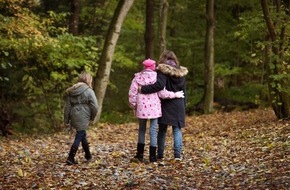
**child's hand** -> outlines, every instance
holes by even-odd
[[[70,124],[66,124],[66,132],[67,130],[70,134],[71,133],[73,129],[71,125]]]
[[[184,92],[182,91],[177,91],[179,92],[175,92],[176,99],[177,98],[184,98]]]

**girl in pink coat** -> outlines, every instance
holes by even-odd
[[[157,160],[156,156],[157,140],[157,128],[158,118],[162,116],[161,109],[161,103],[160,98],[164,99],[183,98],[185,94],[181,91],[177,92],[171,92],[164,89],[156,93],[144,94],[138,93],[138,87],[141,86],[153,84],[156,82],[157,74],[155,70],[155,61],[150,59],[146,59],[143,63],[144,69],[140,72],[136,73],[131,83],[129,91],[129,100],[130,106],[134,111],[135,117],[139,118],[139,129],[138,134],[137,153],[135,157],[136,158],[141,161],[143,161],[143,158],[145,142],[146,124],[148,119],[150,119],[150,141],[149,158],[150,162],[156,162]]]

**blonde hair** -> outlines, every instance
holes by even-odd
[[[92,88],[92,75],[91,74],[84,71],[82,72],[81,73],[78,78],[78,82],[82,82],[85,83]]]
[[[159,59],[158,64],[162,63],[166,63],[167,60],[173,60],[176,64],[178,67],[180,64],[177,57],[174,52],[169,50],[165,50],[160,56]]]

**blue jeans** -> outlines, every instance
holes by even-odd
[[[157,138],[158,144],[157,157],[159,158],[163,158],[164,156],[165,145],[166,139],[166,135],[168,126],[163,124],[159,124],[159,129]],[[174,142],[173,149],[174,147],[174,157],[177,158],[181,158],[182,146],[182,136],[181,127],[172,126]]]
[[[150,146],[157,147],[157,124],[158,120],[157,118],[155,119],[150,119]],[[139,124],[138,139],[138,143],[145,144],[145,140],[146,128],[147,119],[139,119]]]
[[[79,146],[79,145],[81,141],[84,146],[84,144],[88,144],[88,143],[86,135],[86,130],[80,130],[82,131],[77,131],[76,136],[75,134],[75,139],[72,146],[76,148],[76,150]]]

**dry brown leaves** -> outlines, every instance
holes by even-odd
[[[68,166],[64,163],[74,137],[65,132],[49,136],[12,138],[1,140],[0,151],[0,189],[127,189],[180,189],[184,190],[215,189],[282,189],[290,189],[290,123],[285,121],[277,121],[271,110],[256,110],[246,112],[219,113],[208,115],[187,117],[187,127],[183,131],[183,139],[184,145],[182,162],[173,162],[172,135],[171,128],[168,132],[165,165],[160,167],[158,164],[148,163],[149,134],[147,134],[147,142],[145,155],[146,163],[139,163],[131,161],[136,152],[137,128],[137,123],[131,123],[120,125],[101,124],[97,127],[88,130],[88,137],[94,159],[89,164],[83,161],[84,152],[80,148],[77,154],[78,165]]]

